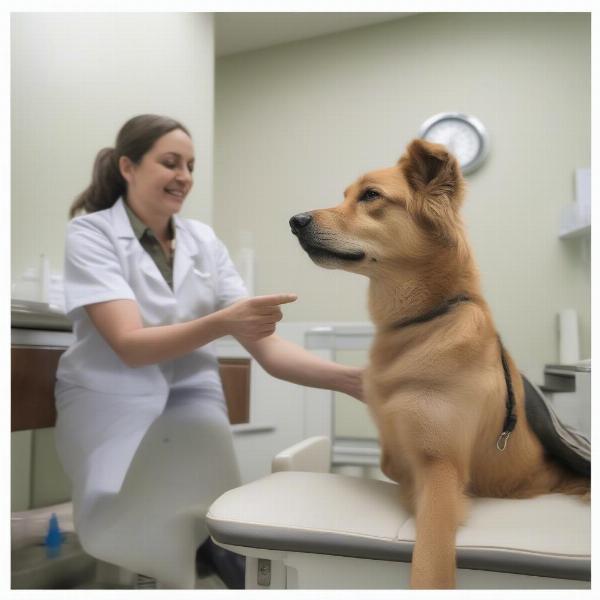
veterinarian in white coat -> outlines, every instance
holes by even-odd
[[[339,390],[361,398],[361,370],[322,360],[273,334],[282,315],[279,305],[296,300],[290,293],[247,299],[247,292],[223,245],[208,225],[176,216],[192,186],[194,148],[187,129],[173,119],[143,114],[128,121],[120,130],[115,148],[101,150],[96,159],[92,183],[75,201],[70,216],[82,211],[89,213],[71,220],[67,231],[65,269],[66,308],[73,325],[75,342],[60,359],[56,387],[56,444],[62,464],[72,483],[75,524],[84,548],[94,555],[95,537],[110,525],[103,522],[106,505],[119,502],[119,492],[137,449],[156,418],[167,413],[174,422],[198,427],[198,432],[207,431],[205,452],[196,459],[204,498],[190,498],[190,502],[209,502],[241,483],[213,343],[219,336],[234,335],[270,374],[299,384]],[[220,560],[228,573],[220,573],[230,587],[243,585],[243,573],[237,573],[231,557],[213,557],[218,570]],[[189,473],[178,473],[178,465],[168,463],[163,474],[176,487],[178,477],[189,477]],[[207,542],[204,546],[209,555],[217,550]],[[148,482],[151,495],[152,485],[165,485],[164,481]]]

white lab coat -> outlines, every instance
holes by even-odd
[[[118,299],[136,300],[145,326],[167,325],[204,316],[247,295],[247,291],[225,248],[208,225],[175,216],[176,242],[172,291],[155,264],[135,236],[121,198],[111,208],[73,219],[68,225],[64,273],[66,310],[73,323],[75,341],[60,359],[55,390],[57,413],[55,439],[60,460],[72,483],[75,524],[85,550],[97,557],[166,580],[187,582],[186,576],[173,575],[191,560],[189,548],[208,534],[201,530],[185,548],[175,535],[169,538],[173,517],[192,505],[208,506],[215,498],[240,482],[213,343],[208,344],[178,359],[133,369],[125,365],[94,327],[84,308],[87,304]],[[173,562],[155,559],[156,545],[164,547]],[[135,482],[127,486],[128,469],[137,461],[138,467],[133,475]],[[139,523],[151,521],[150,530]],[[138,497],[143,486],[143,498]]]
[[[167,325],[191,320],[209,314],[247,295],[247,291],[224,246],[208,225],[174,216],[176,247],[174,260],[173,291],[168,285],[153,260],[136,239],[121,198],[113,207],[74,219],[69,224],[67,233],[64,278],[66,310],[72,321],[76,340],[60,360],[57,377],[59,381],[82,386],[91,390],[121,394],[154,394],[159,390],[165,393],[175,384],[191,387],[221,387],[213,344],[208,344],[179,359],[133,369],[124,364],[94,327],[83,307],[88,304],[117,299],[131,299],[137,301],[145,326]]]

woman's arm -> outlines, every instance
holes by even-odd
[[[224,335],[232,335],[242,342],[253,342],[270,335],[275,331],[275,323],[281,319],[282,315],[278,305],[294,301],[297,296],[289,294],[268,295],[241,300],[223,309],[203,317],[186,322],[160,326],[144,327],[138,305],[135,301],[126,299],[109,301],[86,305],[85,308],[94,325],[110,346],[129,367],[137,367],[161,362],[179,357]]]
[[[270,335],[259,340],[253,341],[242,341],[243,345],[268,373],[275,377],[301,385],[343,392],[363,401],[362,378],[363,369],[348,366],[322,359],[312,354],[305,349],[276,335]]]

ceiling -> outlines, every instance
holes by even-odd
[[[254,50],[280,44],[347,30],[406,17],[418,13],[383,13],[351,12],[347,13],[303,12],[283,12],[279,13],[257,12],[245,13],[237,12],[215,13],[215,51],[217,58],[236,53]]]

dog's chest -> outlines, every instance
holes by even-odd
[[[380,356],[370,363],[365,375],[365,397],[379,431],[381,445],[394,471],[393,479],[397,481],[425,456],[456,457],[469,454],[477,427],[479,410],[474,410],[473,398],[477,381],[469,369],[441,369],[432,364],[432,355],[416,357],[415,353],[405,352],[388,362]]]

